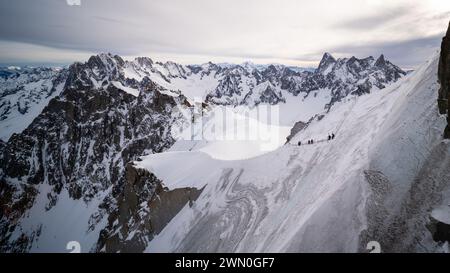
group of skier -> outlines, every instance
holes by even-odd
[[[329,134],[328,137],[328,141],[333,140],[335,138],[335,134],[333,133],[331,134]],[[314,139],[311,139],[307,141],[307,143],[308,145],[313,144],[314,144]],[[298,146],[301,146],[302,144],[302,143],[300,140],[298,143]]]
[[[335,134],[333,133],[330,135],[328,135],[328,141],[333,140],[335,138]]]

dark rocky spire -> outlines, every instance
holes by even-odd
[[[331,53],[325,52],[320,62],[318,67],[318,71],[320,72],[324,70],[331,64],[335,63],[336,62],[335,58],[330,54]]]
[[[383,54],[381,54],[379,58],[376,60],[375,65],[375,66],[380,67],[385,65],[386,63],[386,62],[385,58]]]
[[[444,138],[450,138],[450,103],[447,102],[450,97],[450,22],[446,35],[443,39],[441,45],[441,50],[439,62],[438,73],[438,80],[441,86],[439,90],[438,101],[439,112],[442,114],[447,114],[447,126],[444,132]]]

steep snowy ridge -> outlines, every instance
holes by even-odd
[[[445,251],[445,247],[434,240],[437,220],[447,222],[445,208],[450,198],[450,190],[448,169],[450,147],[448,142],[443,142],[441,133],[446,121],[438,113],[436,102],[438,86],[437,76],[438,55],[414,73],[383,90],[337,103],[331,109],[322,119],[316,119],[294,136],[290,143],[271,152],[246,160],[217,160],[195,147],[185,151],[149,155],[134,163],[136,167],[147,170],[156,176],[167,187],[172,190],[181,187],[204,188],[196,201],[182,209],[148,244],[147,251],[229,252],[280,251],[295,252],[300,251],[349,252],[364,251],[368,241],[375,240],[381,243],[383,251]],[[199,163],[174,170],[170,167],[177,161]],[[313,138],[317,144],[297,146],[296,142]],[[330,132],[336,132],[336,139],[331,141],[325,139]]]

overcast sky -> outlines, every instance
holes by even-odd
[[[280,63],[302,66],[316,66],[324,52],[329,52],[337,57],[351,56],[362,57],[384,53],[391,61],[405,68],[414,67],[427,59],[437,50],[450,18],[450,0],[310,0],[304,1],[270,0],[0,0],[0,64],[70,63],[77,60],[83,61],[93,54],[101,52],[110,52],[129,58],[136,56],[147,56],[160,61],[171,60],[183,63],[224,62],[238,63],[249,60],[258,63]]]

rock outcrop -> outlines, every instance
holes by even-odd
[[[450,242],[450,224],[440,221],[432,216],[430,216],[430,221],[427,227],[431,233],[433,237],[433,240],[440,243]]]
[[[162,182],[155,175],[144,169],[137,168],[130,162],[126,167],[126,180],[123,193],[118,198],[118,209],[108,217],[108,226],[102,231],[98,242],[96,251],[111,252],[143,252],[155,235],[161,232],[173,217],[187,204],[191,205],[198,198],[203,189],[189,188],[179,188],[171,190],[164,187]]]
[[[299,122],[296,122],[290,132],[289,136],[286,137],[286,143],[287,143],[299,132],[305,128],[308,124],[301,121],[297,121]]]
[[[448,139],[450,136],[450,105],[449,101],[450,97],[450,23],[446,34],[443,38],[441,45],[441,50],[439,62],[438,75],[438,79],[441,86],[439,90],[438,105],[440,114],[447,114],[447,126],[444,132],[444,137]]]

